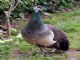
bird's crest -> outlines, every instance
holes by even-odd
[[[41,20],[41,13],[40,15],[41,8],[37,7],[39,6],[34,6],[33,8],[34,12],[32,16],[32,20]]]

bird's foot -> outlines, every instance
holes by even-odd
[[[48,52],[41,52],[40,55],[44,57],[49,56]]]
[[[46,52],[35,52],[31,55],[36,56],[47,56],[49,54]]]
[[[49,52],[53,53],[56,52],[56,49],[53,49]]]

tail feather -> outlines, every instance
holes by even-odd
[[[60,43],[60,49],[64,51],[67,51],[69,48],[69,43],[68,39],[62,39],[62,41]]]

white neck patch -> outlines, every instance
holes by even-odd
[[[36,6],[32,8],[35,10],[35,13],[41,10],[41,9]]]

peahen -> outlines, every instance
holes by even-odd
[[[35,8],[34,6],[34,11],[35,11],[32,16],[31,20],[29,21],[25,27],[21,32],[22,36],[26,42],[30,43],[30,44],[38,46],[43,53],[43,49],[46,47],[47,48],[55,48],[59,50],[67,51],[69,48],[69,42],[66,35],[65,36],[64,32],[57,28],[52,25],[48,24],[44,24],[42,20],[41,19],[40,9],[41,10],[37,5]]]

